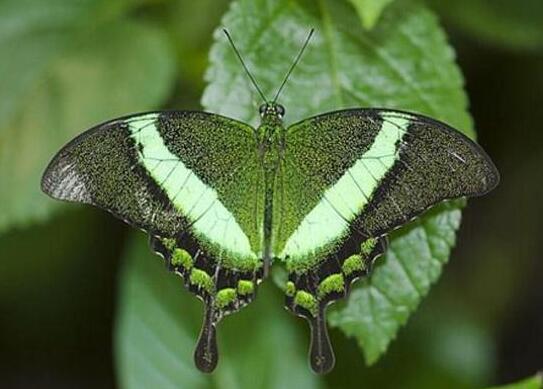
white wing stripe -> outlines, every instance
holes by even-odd
[[[233,216],[220,201],[216,191],[202,182],[199,178],[188,169],[180,159],[169,151],[156,127],[158,114],[150,114],[137,121],[128,123],[132,138],[141,149],[143,153],[138,153],[140,162],[157,183],[166,193],[175,207],[185,215],[193,224],[194,230],[213,243],[217,244],[233,253],[254,258],[256,255],[251,249],[249,240]],[[223,224],[225,228],[216,228],[219,223]]]
[[[410,120],[409,116],[387,116],[384,112],[383,115],[387,119],[383,121],[382,126],[369,150],[333,185],[326,190],[322,199],[302,221],[294,233],[287,241],[284,249],[280,256],[299,257],[310,255],[320,248],[340,237],[348,231],[349,225],[345,220],[352,221],[362,211],[388,170],[392,167],[398,157],[400,142],[407,131],[399,131],[398,128],[406,128]]]

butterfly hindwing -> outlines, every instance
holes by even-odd
[[[496,168],[483,150],[464,135],[445,124],[426,117],[405,112],[375,109],[352,109],[323,114],[292,125],[287,130],[283,163],[281,172],[283,183],[278,193],[289,217],[278,217],[285,225],[276,227],[281,233],[276,247],[280,258],[285,259],[289,273],[286,304],[291,311],[308,319],[312,328],[311,362],[314,369],[321,372],[331,369],[334,355],[328,350],[324,314],[326,305],[346,295],[353,280],[367,273],[374,259],[384,251],[386,234],[409,221],[440,201],[462,197],[482,195],[497,185],[499,178]]]
[[[262,195],[258,193],[262,174],[257,159],[254,131],[250,126],[222,116],[201,112],[170,111],[150,113],[113,120],[87,131],[64,147],[53,159],[43,176],[42,187],[45,192],[58,199],[88,203],[107,210],[128,223],[149,233],[153,250],[165,258],[169,269],[183,276],[186,287],[206,303],[205,319],[195,356],[197,365],[203,370],[211,371],[217,363],[215,336],[215,325],[224,315],[236,311],[251,301],[262,276],[260,252]]]
[[[215,258],[211,257],[191,241],[190,237],[186,236],[180,240],[150,236],[150,248],[165,259],[169,270],[182,276],[186,288],[191,292],[197,295],[205,304],[204,317],[202,327],[196,347],[194,356],[196,367],[205,372],[212,372],[218,363],[218,354],[216,336],[216,324],[226,315],[236,312],[256,298],[256,289],[263,277],[262,267],[248,268],[243,270],[220,265]]]
[[[311,335],[309,358],[313,370],[318,373],[326,373],[333,368],[335,359],[327,332],[325,310],[327,305],[337,300],[348,296],[352,283],[359,278],[369,274],[374,260],[386,250],[387,242],[386,236],[381,238],[370,238],[357,245],[356,249],[351,251],[357,254],[346,255],[344,251],[332,252],[322,258],[317,266],[310,267],[303,271],[291,271],[286,285],[286,307],[295,314],[306,319],[310,323]]]
[[[310,359],[313,369],[320,374],[329,371],[335,362],[327,334],[325,312],[327,305],[348,295],[352,281],[368,274],[374,260],[386,250],[386,235],[440,201],[484,194],[498,184],[499,177],[496,169],[484,151],[475,143],[449,126],[426,117],[399,111],[372,109],[355,109],[332,112],[304,120],[284,130],[274,104],[264,111],[263,123],[258,130],[232,119],[208,113],[179,111],[147,113],[114,120],[91,129],[69,143],[51,161],[42,179],[42,189],[54,198],[91,204],[104,209],[149,234],[151,249],[164,258],[169,269],[183,277],[186,288],[203,300],[206,306],[204,322],[195,354],[196,365],[203,371],[212,371],[217,364],[216,325],[225,315],[237,311],[254,299],[257,286],[265,275],[263,259],[279,258],[285,261],[289,273],[286,288],[286,307],[294,313],[307,319],[312,329]]]

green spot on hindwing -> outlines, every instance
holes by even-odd
[[[286,284],[285,293],[287,296],[292,297],[293,297],[296,291],[296,287],[294,283],[292,281],[288,281]]]
[[[353,273],[353,272],[365,270],[365,264],[363,260],[361,255],[355,254],[356,255],[352,255],[345,260],[342,266],[342,269],[343,273],[347,276]]]
[[[236,300],[237,296],[236,290],[233,288],[226,288],[219,290],[216,295],[215,302],[215,306],[220,309],[221,309],[229,305]]]
[[[176,267],[181,266],[186,270],[190,270],[193,266],[192,259],[190,255],[186,250],[178,248],[176,248],[173,252],[171,259],[171,264]]]
[[[250,294],[254,293],[254,284],[252,281],[244,280],[239,280],[237,286],[237,293],[241,296],[250,295]]]
[[[316,314],[318,307],[318,302],[316,298],[310,293],[302,290],[296,292],[294,299],[294,304],[300,306],[304,308],[308,311],[314,316]]]
[[[176,245],[176,243],[175,239],[171,238],[164,238],[160,240],[164,246],[165,247],[171,252],[175,249]]]
[[[251,247],[249,239],[240,226],[231,212],[219,199],[219,195],[216,188],[207,184],[187,165],[186,161],[179,157],[167,143],[161,132],[161,123],[159,114],[152,113],[127,122],[132,139],[136,145],[138,152],[138,161],[152,180],[162,191],[176,211],[189,220],[192,232],[198,237],[199,241],[216,254],[225,252],[224,259],[230,262],[243,264],[257,261],[256,255]],[[217,228],[217,223],[221,223],[221,228]]]
[[[189,281],[192,285],[195,285],[211,294],[213,291],[214,287],[212,278],[204,271],[193,267],[190,274]]]
[[[364,257],[366,257],[370,255],[372,251],[375,247],[379,239],[375,238],[371,238],[366,240],[361,244],[361,252]]]
[[[332,292],[336,292],[341,293],[345,290],[345,284],[343,274],[338,273],[327,276],[319,285],[317,291],[319,298],[321,298]]]

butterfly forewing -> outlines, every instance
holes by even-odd
[[[235,216],[229,220],[235,232],[241,231],[249,238],[251,249],[258,250],[260,233],[255,218],[255,208],[259,206],[256,191],[240,190],[240,183],[256,189],[261,174],[258,170],[253,129],[245,124],[213,114],[178,111],[138,115],[108,122],[86,132],[72,141],[57,154],[45,172],[42,183],[45,192],[58,199],[90,203],[108,210],[129,223],[150,232],[173,236],[183,227],[200,227],[214,243],[222,244],[218,227],[206,227],[202,217],[216,215],[223,224],[228,213]]]
[[[459,132],[442,123],[419,115],[398,111],[370,109],[354,109],[329,113],[305,120],[290,127],[287,132],[283,169],[286,183],[283,197],[287,208],[303,207],[290,222],[281,241],[284,245],[280,256],[292,258],[305,258],[337,241],[342,241],[355,232],[366,238],[379,237],[402,225],[431,206],[443,200],[485,194],[497,184],[499,177],[496,169],[484,151],[475,143]]]
[[[204,370],[211,370],[216,363],[216,347],[213,342],[215,325],[223,315],[235,311],[252,300],[261,276],[261,236],[262,195],[258,192],[261,185],[262,174],[258,160],[254,131],[250,126],[222,116],[200,112],[171,111],[143,114],[111,121],[89,130],[65,146],[50,163],[43,177],[42,187],[45,192],[58,199],[89,203],[104,209],[150,234],[152,248],[167,259],[169,268],[183,276],[186,286],[206,302],[206,318],[197,354],[197,365]]]

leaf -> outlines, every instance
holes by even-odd
[[[437,280],[455,242],[455,232],[460,225],[461,213],[457,206],[450,203],[435,208],[423,217],[407,226],[391,236],[391,243],[384,259],[378,259],[378,265],[369,279],[365,280],[352,291],[347,304],[341,305],[329,315],[329,323],[340,328],[348,335],[355,337],[365,353],[366,361],[370,364],[374,363],[386,350],[390,341],[395,337],[399,327],[405,323],[420,301],[428,292],[432,284]]]
[[[367,29],[372,29],[377,22],[385,7],[390,4],[394,0],[349,0],[355,8],[360,18],[362,25]]]
[[[108,2],[108,8],[104,7],[106,0],[84,0],[69,2],[62,0],[50,0],[46,2],[39,0],[5,0],[0,3],[0,56],[4,60],[0,61],[0,74],[11,76],[0,78],[0,129],[16,112],[18,107],[24,103],[25,96],[47,69],[53,60],[71,45],[75,40],[73,35],[90,26],[95,26],[101,20],[115,16],[127,8],[130,4],[140,0],[117,0]]]
[[[269,285],[260,289],[257,301],[245,308],[233,318],[224,320],[218,327],[220,359],[217,369],[212,375],[204,375],[195,368],[192,357],[202,315],[202,304],[184,289],[181,279],[166,270],[162,260],[151,253],[142,234],[132,238],[125,256],[123,269],[121,273],[117,320],[115,335],[115,355],[120,386],[124,388],[278,388],[295,387],[301,389],[319,387],[317,379],[308,369],[303,341],[290,321],[288,315],[281,306],[282,296]]]
[[[464,0],[450,1],[428,0],[431,5],[442,14],[447,22],[478,40],[483,40],[497,46],[520,50],[543,50],[543,3],[539,0],[518,0],[513,2],[506,0]]]
[[[62,14],[62,8],[56,10],[60,13],[57,29],[43,27],[44,20],[30,17],[11,27],[0,28],[0,71],[5,70],[10,76],[8,81],[2,81],[1,95],[7,89],[12,95],[0,96],[0,111],[10,119],[0,121],[0,176],[2,180],[0,192],[0,233],[12,225],[19,225],[44,218],[57,204],[45,197],[39,189],[40,177],[48,162],[59,149],[74,136],[93,125],[119,115],[156,108],[169,94],[174,74],[174,59],[165,34],[150,25],[128,21],[104,22],[90,29],[69,27],[79,21],[69,19],[81,13],[72,14],[68,6],[69,18]],[[94,14],[82,13],[88,17]]]
[[[65,48],[69,41],[65,31],[74,27],[75,23],[91,9],[91,2],[71,2],[65,5],[63,12],[59,11],[60,4],[29,1],[21,7],[21,1],[5,1],[0,3],[0,67],[0,74],[9,76],[0,77],[0,127],[14,115],[17,108],[24,96],[56,55]]]
[[[242,0],[233,3],[223,20],[223,26],[229,29],[245,60],[267,96],[273,95],[307,34],[310,26],[316,29],[314,37],[279,100],[286,108],[286,124],[317,114],[346,107],[366,106],[396,108],[418,111],[447,122],[474,137],[461,75],[454,61],[454,55],[433,13],[417,3],[397,1],[387,8],[377,26],[371,31],[364,30],[348,3],[328,0],[303,1]],[[460,204],[452,203],[440,207],[394,234],[390,250],[369,280],[358,284],[347,303],[330,312],[329,322],[357,339],[369,363],[376,361],[439,276],[443,265],[448,259],[460,221]],[[207,73],[208,86],[201,101],[206,109],[257,124],[259,98],[219,28],[215,34],[216,41],[210,52],[210,66]]]
[[[532,377],[510,384],[502,386],[489,388],[488,389],[543,389],[543,377],[540,372]]]

